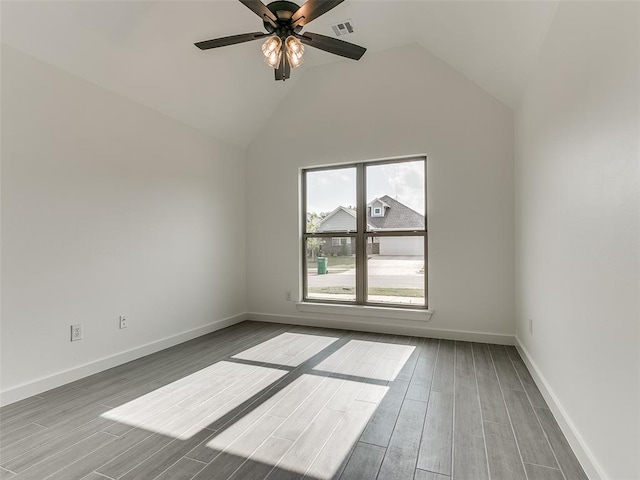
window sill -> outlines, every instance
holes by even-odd
[[[331,304],[308,302],[297,302],[296,307],[299,312],[311,313],[334,314],[346,315],[364,317],[387,318],[419,321],[426,322],[430,320],[434,312],[433,310],[417,309],[386,307],[378,306],[344,305]]]

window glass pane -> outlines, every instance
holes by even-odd
[[[425,283],[424,236],[368,237],[367,249],[368,301],[374,303],[383,303],[425,306]]]
[[[355,240],[347,237],[307,238],[306,246],[307,280],[307,298],[321,300],[355,301],[356,296],[355,289]],[[349,238],[353,241],[348,242]]]
[[[372,165],[367,165],[366,171],[367,231],[392,230],[423,230],[425,226],[425,162],[421,160],[408,162]]]
[[[306,229],[307,233],[338,231],[356,231],[356,171],[355,167],[337,169],[306,172],[306,194],[307,222]]]

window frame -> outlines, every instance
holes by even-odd
[[[428,187],[427,174],[427,156],[412,156],[393,159],[367,161],[327,166],[304,168],[300,170],[301,198],[301,218],[302,298],[303,302],[324,304],[368,306],[411,309],[416,310],[428,310],[428,228],[427,191]],[[384,231],[367,231],[367,216],[366,187],[367,183],[366,174],[368,166],[410,162],[423,161],[425,174],[424,185],[424,229],[403,229]],[[368,298],[367,246],[369,242],[375,243],[375,238],[386,237],[423,237],[424,245],[424,305],[414,305],[385,302],[372,302]],[[307,172],[313,172],[345,169],[356,168],[356,231],[345,230],[326,232],[307,232]],[[307,239],[312,238],[331,238],[333,237],[351,238],[355,242],[356,264],[356,295],[354,301],[348,300],[308,298],[307,261]]]

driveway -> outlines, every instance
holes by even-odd
[[[424,273],[420,273],[424,263],[423,257],[413,256],[372,256],[368,262],[368,286],[373,287],[412,288],[424,288]],[[310,287],[355,286],[355,269],[333,274],[329,267],[329,273],[322,275],[310,274],[307,281]]]
[[[367,269],[370,276],[379,275],[406,276],[424,276],[420,272],[424,265],[424,260],[422,256],[371,256],[368,262]]]

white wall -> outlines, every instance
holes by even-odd
[[[285,302],[285,291],[299,292],[299,251],[298,176],[300,167],[340,163],[424,153],[428,158],[429,305],[436,312],[430,323],[417,327],[422,328],[493,333],[509,336],[514,334],[513,193],[513,117],[509,109],[441,61],[417,45],[375,54],[366,54],[359,63],[346,61],[308,70],[250,146],[247,153],[248,311],[292,320],[305,315],[296,311],[294,302]]]
[[[77,367],[157,341],[193,330],[196,335],[212,328],[211,324],[245,312],[245,202],[243,153],[162,115],[9,48],[2,47],[2,389],[4,402],[92,371]],[[83,323],[84,340],[70,343],[70,324]],[[118,331],[118,314],[129,314],[129,329]],[[21,386],[51,376],[55,377],[29,386]],[[71,374],[54,375],[75,368]]]
[[[640,117],[640,3],[567,2],[560,5],[517,116],[516,179],[518,338],[552,394],[602,479],[628,480],[640,478],[640,355],[640,192]],[[533,319],[533,336],[529,331],[529,319]]]

